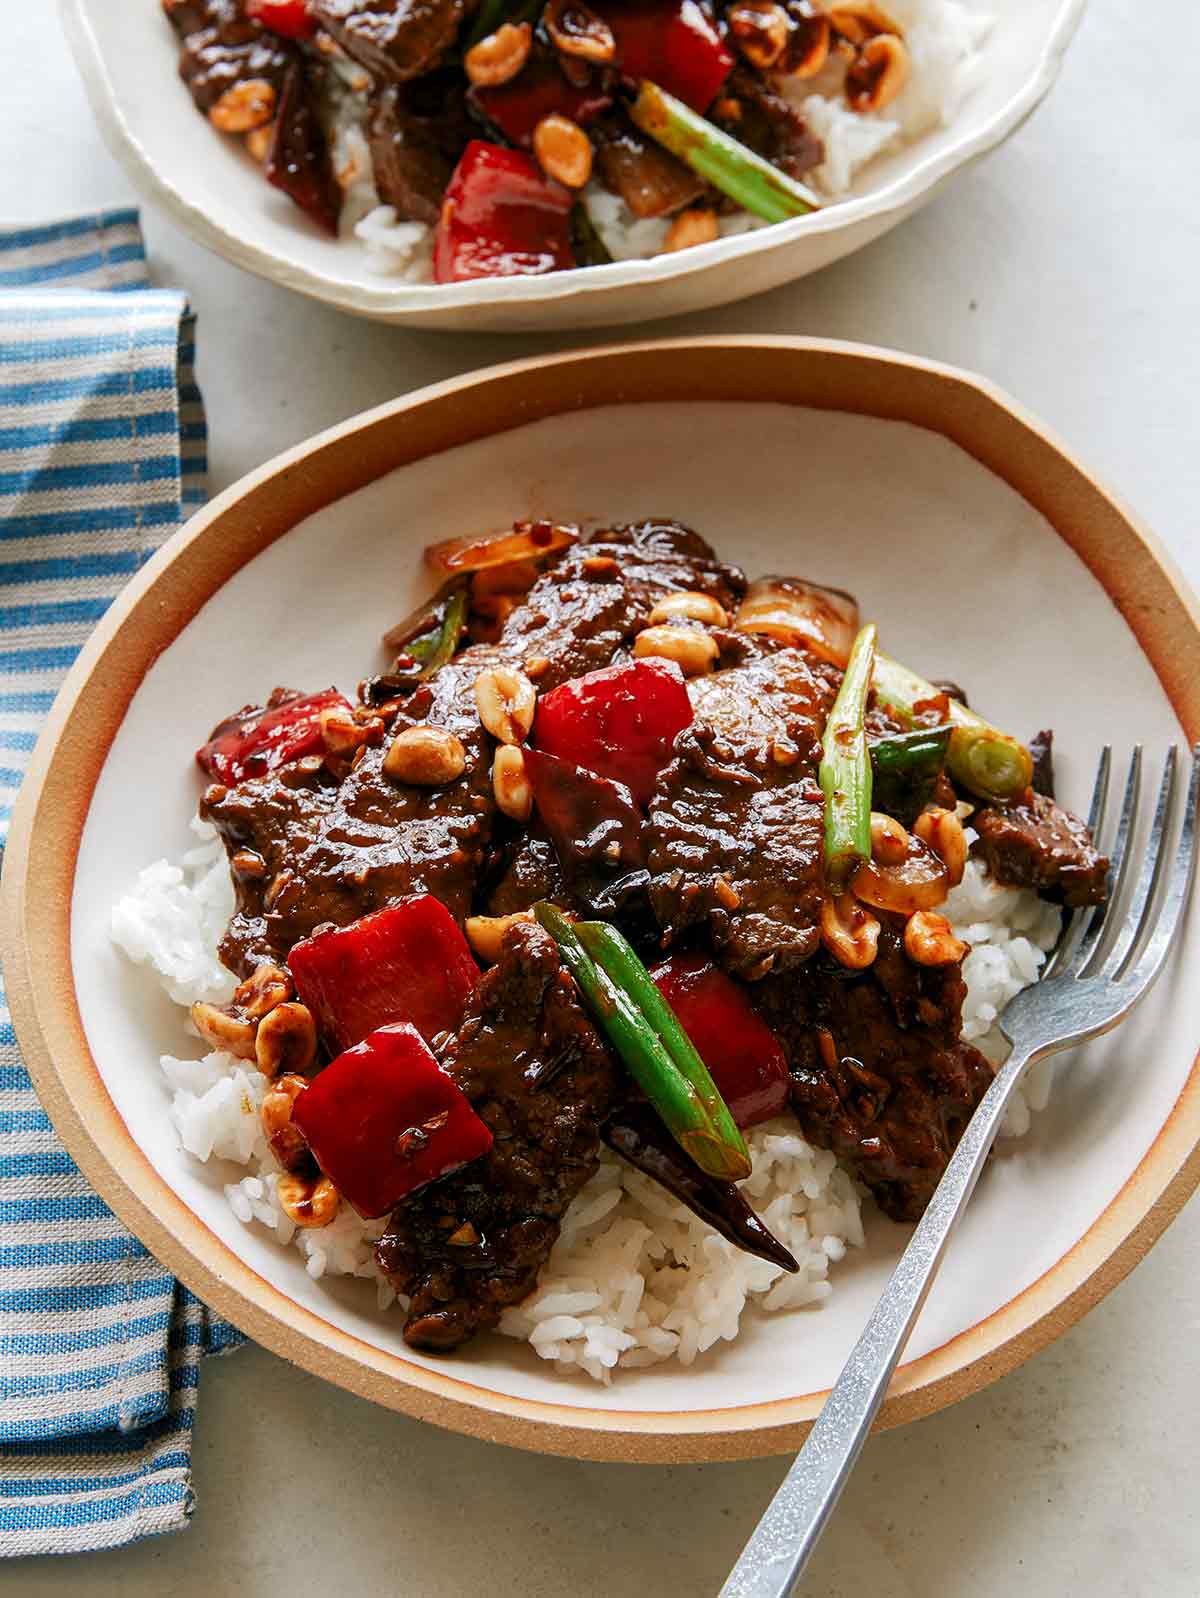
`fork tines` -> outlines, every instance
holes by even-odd
[[[1109,893],[1104,905],[1076,914],[1065,935],[1047,976],[1102,979],[1138,993],[1154,980],[1168,951],[1188,898],[1195,870],[1197,804],[1200,785],[1200,744],[1194,748],[1181,821],[1176,822],[1182,783],[1178,748],[1171,745],[1166,754],[1152,822],[1141,854],[1134,847],[1142,785],[1143,749],[1137,744],[1131,754],[1121,807],[1109,848],[1110,860]],[[1099,763],[1089,819],[1097,841],[1103,828],[1112,763],[1110,746],[1105,746]]]

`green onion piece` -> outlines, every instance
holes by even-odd
[[[422,666],[421,677],[428,677],[453,657],[466,626],[469,603],[468,591],[465,585],[458,588],[447,600],[442,619],[438,627],[416,639],[406,646],[406,652]]]
[[[709,1174],[733,1181],[749,1175],[750,1165],[740,1134],[734,1127],[737,1144],[731,1147],[721,1143],[707,1104],[668,1052],[667,1047],[635,1000],[589,955],[579,935],[580,927],[570,922],[556,906],[544,901],[533,907],[538,922],[554,937],[562,957],[593,1016],[679,1145]]]
[[[572,243],[577,262],[581,266],[611,264],[613,257],[596,227],[583,201],[577,201],[572,209],[570,221]]]
[[[956,781],[981,798],[1001,803],[1014,801],[1032,784],[1033,760],[1027,748],[1012,736],[1003,732],[954,699],[948,699],[947,719],[951,729],[947,754],[947,767]],[[920,706],[945,697],[934,685],[891,658],[881,654],[876,657],[874,684],[876,698],[911,726]]]
[[[935,775],[943,762],[952,730],[950,725],[926,728],[920,727],[880,740],[871,746],[871,757],[876,776],[885,773],[924,775]]]
[[[664,998],[636,952],[616,927],[604,922],[584,922],[575,929],[586,951],[612,982],[630,997],[664,1046],[672,1062],[700,1097],[711,1125],[702,1137],[690,1132],[680,1139],[681,1145],[703,1169],[726,1180],[740,1180],[750,1174],[750,1161],[742,1135],[711,1075],[668,1002]]]
[[[825,873],[828,886],[835,895],[846,891],[856,871],[871,854],[870,821],[872,802],[872,768],[863,724],[875,660],[876,626],[869,623],[859,630],[851,650],[842,684],[828,718],[823,735],[819,780],[825,799]]]
[[[629,113],[638,127],[744,209],[773,223],[819,210],[820,201],[813,192],[656,85],[643,79]]]

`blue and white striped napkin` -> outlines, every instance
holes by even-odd
[[[193,319],[183,294],[150,288],[137,213],[120,210],[47,226],[0,229],[0,841],[42,720],[66,670],[122,585],[204,497],[205,423],[193,372]],[[114,1546],[184,1525],[192,1510],[189,1465],[200,1356],[242,1341],[164,1270],[92,1192],[58,1141],[31,1088],[0,987],[0,1556],[76,1552]]]

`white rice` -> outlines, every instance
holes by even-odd
[[[793,100],[825,147],[824,160],[805,179],[825,200],[845,199],[861,171],[881,154],[893,152],[952,121],[982,76],[982,48],[995,19],[962,0],[889,0],[886,9],[902,28],[912,67],[904,89],[884,111],[859,114],[848,109],[843,93],[844,63],[834,62],[813,80],[780,79],[781,91]],[[348,91],[338,104],[333,162],[348,196],[341,231],[364,245],[370,271],[410,282],[432,281],[432,229],[421,223],[399,220],[393,207],[381,204],[374,186],[369,150],[363,132],[366,101]],[[648,257],[660,253],[671,221],[665,218],[636,219],[619,197],[593,182],[583,194],[590,218],[615,261]],[[741,211],[719,220],[722,238],[769,224]]]
[[[566,1372],[582,1372],[606,1384],[615,1372],[675,1360],[686,1366],[721,1340],[731,1340],[758,1314],[819,1307],[832,1293],[831,1268],[863,1240],[860,1191],[830,1153],[811,1147],[788,1118],[754,1128],[747,1136],[754,1168],[742,1189],[773,1233],[790,1249],[801,1267],[795,1276],[734,1248],[657,1185],[609,1152],[568,1211],[558,1240],[530,1298],[506,1312],[499,1328]],[[302,1253],[310,1276],[345,1275],[374,1279],[381,1309],[397,1297],[374,1263],[372,1246],[386,1222],[364,1222],[344,1203],[333,1223],[321,1229],[297,1229],[281,1211],[275,1190],[280,1173],[262,1136],[258,1111],[267,1083],[261,1072],[228,1054],[212,1053],[198,1059],[163,1055],[161,1065],[181,1146],[198,1160],[219,1160],[244,1170],[223,1188],[232,1212],[242,1224],[262,1226]],[[205,840],[176,866],[162,860],[146,868],[112,913],[112,937],[131,959],[152,968],[176,1003],[228,1000],[235,982],[214,955],[234,902],[223,848],[210,827],[192,823]],[[999,1058],[995,1018],[1008,999],[1034,979],[1058,933],[1061,913],[1028,891],[999,888],[973,859],[945,909],[956,931],[973,946],[965,962],[964,1036]],[[1007,1135],[1022,1135],[1050,1092],[1050,1076],[1034,1072],[1010,1114]]]

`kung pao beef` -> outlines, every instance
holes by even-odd
[[[678,249],[718,238],[723,217],[742,212],[771,223],[804,214],[819,203],[802,179],[823,160],[823,147],[788,88],[821,77],[854,113],[889,106],[909,78],[909,56],[900,25],[878,4],[817,5],[813,0],[193,0],[161,0],[181,40],[180,70],[197,107],[220,132],[241,137],[270,182],[286,192],[320,227],[334,234],[356,163],[335,160],[336,128],[350,114],[361,123],[378,197],[400,220],[434,228],[432,275],[437,283],[599,264],[610,257],[580,197],[590,183],[619,197],[633,219],[672,218],[663,249]]]
[[[790,1269],[794,1264],[737,1187],[750,1170],[740,1129],[790,1112],[811,1144],[832,1151],[895,1219],[919,1217],[993,1071],[962,1033],[964,945],[940,910],[974,846],[1000,883],[1028,886],[1070,907],[1102,901],[1109,871],[1083,824],[1055,803],[1048,733],[1027,747],[971,711],[960,688],[928,682],[882,652],[851,595],[792,578],[748,580],[687,526],[653,520],[592,533],[540,521],[431,547],[426,558],[444,585],[389,636],[390,666],[360,683],[354,704],[337,692],[277,692],[222,723],[196,757],[210,780],[200,807],[227,847],[237,902],[220,954],[243,981],[230,1007],[196,1004],[192,1018],[208,1041],[254,1061],[271,1080],[260,1113],[281,1167],[280,1203],[298,1226],[322,1226],[344,1201],[365,1217],[389,1217],[375,1255],[408,1306],[405,1338],[421,1349],[452,1349],[532,1291],[570,1202],[595,1170],[602,1142],[652,1177],[738,1246]]]

